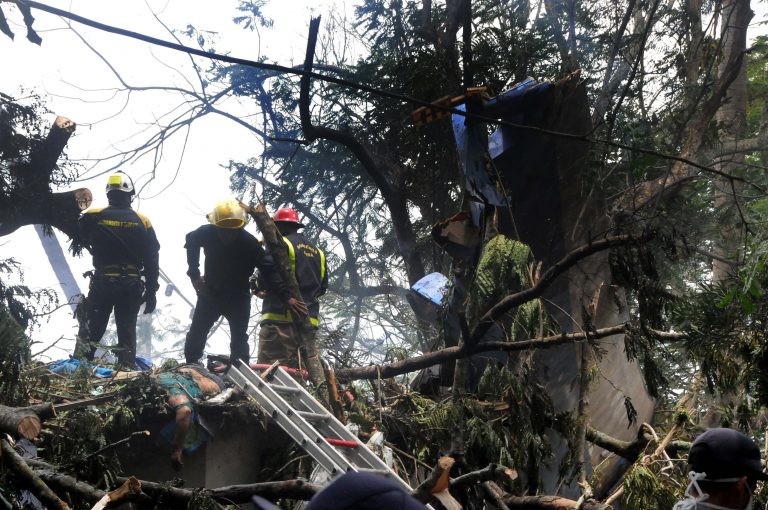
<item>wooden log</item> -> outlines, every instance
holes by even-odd
[[[412,491],[411,495],[423,503],[427,503],[437,494],[447,490],[450,484],[449,473],[455,462],[454,458],[447,456],[441,457],[428,478]]]
[[[76,129],[76,123],[65,117],[57,116],[46,137],[45,141],[32,152],[28,172],[18,176],[24,185],[45,193],[49,190],[51,172],[53,171],[69,139]]]
[[[141,494],[141,484],[139,480],[132,476],[131,476],[118,488],[105,495],[93,506],[91,510],[103,510],[110,504],[115,504]]]
[[[201,488],[193,488],[185,489],[173,487],[166,484],[142,480],[138,480],[142,493],[156,500],[162,498],[164,507],[186,509],[190,500],[199,495],[205,495],[223,503],[238,504],[250,502],[251,496],[257,495],[271,499],[287,498],[307,501],[320,490],[320,485],[296,479],[290,480],[226,486],[213,489]],[[36,459],[25,459],[27,464],[32,467],[42,480],[59,490],[73,493],[86,500],[94,503],[102,499],[107,493],[69,475],[57,472],[55,466]],[[124,484],[130,477],[117,477],[117,482]]]
[[[66,510],[70,508],[65,502],[61,500],[15,451],[5,439],[0,440],[0,451],[2,451],[2,457],[3,465],[15,474],[15,480],[19,485],[28,489],[49,509]]]
[[[593,500],[587,500],[581,503],[565,498],[557,496],[516,496],[504,495],[503,500],[504,504],[510,509],[541,510],[611,510],[610,506],[601,503]]]
[[[42,428],[41,419],[31,408],[16,408],[0,405],[0,431],[6,432],[16,437],[20,436],[30,440],[35,439],[39,434]]]
[[[253,218],[259,230],[263,234],[265,246],[273,259],[277,270],[287,287],[292,297],[302,300],[298,284],[294,273],[291,269],[287,248],[277,227],[267,212],[264,204],[259,204],[255,207],[251,207],[241,204]],[[319,352],[315,339],[315,329],[307,316],[294,317],[294,325],[299,337],[300,344],[304,349],[307,355],[306,364],[312,381],[318,390],[320,399],[326,408],[330,408],[324,370],[319,356]]]

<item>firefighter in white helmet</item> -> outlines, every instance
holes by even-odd
[[[306,313],[307,308],[303,302],[291,297],[289,292],[258,240],[243,228],[247,221],[247,215],[236,200],[230,199],[218,203],[207,217],[209,223],[187,234],[185,247],[187,251],[188,274],[197,293],[197,302],[185,344],[185,355],[187,363],[197,363],[203,354],[208,333],[215,322],[222,316],[228,320],[231,334],[231,360],[240,359],[248,363],[250,355],[248,344],[247,328],[250,315],[250,291],[249,280],[256,267],[266,276],[265,285],[287,306],[298,313]],[[200,272],[200,251],[202,247],[205,256],[204,273]]]
[[[79,221],[80,230],[84,243],[93,256],[94,270],[85,304],[85,317],[80,324],[74,356],[91,360],[106,329],[110,315],[114,309],[118,341],[114,352],[119,362],[128,367],[134,367],[136,351],[136,323],[140,305],[145,302],[144,314],[155,310],[159,271],[158,259],[159,245],[155,232],[149,219],[131,208],[131,202],[135,192],[133,183],[128,175],[120,171],[109,177],[106,187],[109,206],[105,208],[91,208],[82,215]]]

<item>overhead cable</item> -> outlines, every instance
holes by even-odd
[[[461,110],[456,108],[441,105],[407,95],[381,89],[345,79],[305,70],[218,54],[172,42],[95,21],[73,13],[32,0],[15,0],[20,4],[59,16],[96,29],[143,41],[155,45],[214,60],[272,71],[277,74],[287,74],[310,77],[322,81],[336,84],[384,97],[448,112],[490,124],[588,143],[597,143],[673,161],[678,161],[707,172],[732,180],[743,182],[765,192],[762,188],[744,179],[702,164],[688,158],[664,153],[651,149],[647,149],[609,140],[592,138],[588,133],[581,135],[550,130],[528,125],[518,124]]]

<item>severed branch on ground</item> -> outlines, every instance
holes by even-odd
[[[49,403],[44,403],[33,406],[21,408],[17,408],[0,405],[0,432],[4,432],[16,436],[20,436],[30,440],[35,439],[40,433],[43,421],[56,416],[53,405]]]
[[[463,349],[457,346],[447,348],[387,364],[352,368],[341,368],[336,371],[337,378],[342,381],[346,381],[363,379],[374,380],[379,377],[388,378],[426,368],[434,365],[484,352],[499,351],[510,352],[553,347],[585,340],[585,333],[563,333],[557,335],[511,342],[486,342],[469,346]],[[592,340],[624,333],[627,325],[621,324],[592,331],[589,336]]]
[[[93,506],[91,510],[104,510],[109,504],[113,504],[133,497],[137,497],[142,494],[141,487],[141,483],[133,476],[127,479],[120,487],[106,494]]]
[[[642,453],[655,439],[648,423],[644,423],[639,427],[637,437],[632,441],[624,441],[610,436],[591,427],[587,427],[586,438],[593,444],[622,457],[631,463],[633,463],[639,458]],[[670,441],[665,445],[665,449],[668,455],[675,455],[682,450],[686,450],[690,448],[691,443],[686,441]]]
[[[47,508],[61,510],[68,510],[71,508],[64,502],[58,496],[30,467],[5,439],[0,439],[0,446],[2,465],[15,475],[15,481],[22,487],[29,489]]]

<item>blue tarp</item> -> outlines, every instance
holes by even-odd
[[[107,378],[114,376],[114,370],[102,367],[71,357],[71,358],[54,362],[49,366],[49,370],[58,374],[68,374],[74,372],[83,362],[87,368],[92,371],[96,377]],[[148,359],[137,355],[135,362],[138,369],[142,371],[149,371],[152,367],[152,362]]]

